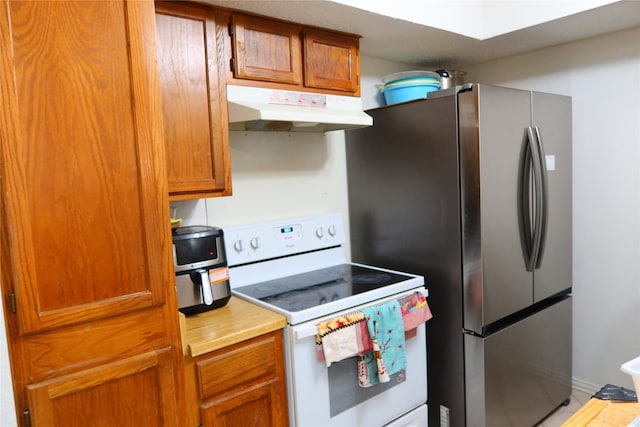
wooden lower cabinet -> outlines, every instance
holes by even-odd
[[[278,330],[195,358],[186,357],[186,389],[190,420],[187,425],[239,427],[251,426],[264,427],[283,427],[288,425],[288,419],[282,338],[282,331]]]
[[[171,425],[175,422],[177,411],[174,383],[174,377],[170,348],[150,352],[119,361],[27,386],[27,391],[30,407],[31,425],[38,426],[53,425],[58,426],[131,427],[160,426]]]
[[[276,378],[259,383],[254,386],[223,397],[219,399],[213,399],[201,404],[200,411],[203,426],[215,426],[219,425],[230,426],[242,426],[265,427],[286,425],[286,421],[281,418],[277,405],[279,397],[281,381]]]

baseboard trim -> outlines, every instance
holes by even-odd
[[[572,377],[572,389],[580,391],[589,394],[594,394],[602,388],[602,384],[597,385],[574,377]]]

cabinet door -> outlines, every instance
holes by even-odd
[[[0,134],[2,161],[2,200],[7,234],[3,252],[3,269],[9,269],[10,283],[4,283],[5,289],[12,289],[16,296],[19,333],[23,334],[112,316],[163,304],[167,287],[172,279],[168,203],[166,192],[166,175],[156,65],[154,7],[152,2],[106,1],[20,1],[0,3],[0,98],[3,104],[0,114]]]
[[[67,427],[81,426],[108,427],[116,426],[123,427],[169,426],[177,424],[175,397],[173,382],[173,372],[169,349],[161,351],[151,352],[120,361],[35,384],[28,387],[31,424],[36,426]]]
[[[198,391],[200,402],[200,417],[204,426],[268,426],[275,427],[287,425],[288,419],[282,336],[282,332],[278,330],[228,347],[199,358],[195,363]]]
[[[170,199],[175,200],[216,196],[231,194],[231,182],[228,137],[228,121],[225,84],[218,77],[219,64],[217,55],[220,51],[216,38],[215,17],[212,11],[196,7],[173,3],[156,3],[156,14],[158,49],[158,59],[163,107],[164,126]]]
[[[280,403],[282,399],[277,396],[281,391],[281,380],[275,378],[269,381],[257,384],[247,389],[239,391],[235,394],[211,401],[201,406],[201,417],[203,427],[212,427],[221,425],[228,427],[242,427],[246,426],[261,427],[287,427],[287,417]]]
[[[262,18],[238,14],[232,14],[232,41],[235,78],[258,80],[299,85],[302,81],[302,71],[300,37],[298,27],[294,25]]]
[[[311,30],[306,30],[304,34],[304,85],[308,87],[345,91],[353,93],[359,93],[359,38],[334,33]]]

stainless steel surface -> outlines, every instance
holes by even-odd
[[[441,69],[436,71],[440,76],[441,84],[441,88],[444,89],[451,88],[465,83],[466,72],[458,70],[449,70]]]
[[[368,111],[374,118],[374,127],[347,132],[347,164],[352,257],[354,262],[370,263],[424,275],[434,316],[428,326],[428,370],[430,427],[440,425],[439,413],[449,413],[449,426],[465,426],[467,409],[487,406],[489,400],[464,398],[474,367],[467,366],[465,383],[465,359],[488,360],[486,353],[465,345],[463,330],[487,340],[531,314],[532,305],[553,295],[570,292],[572,284],[571,259],[571,99],[566,97],[484,85],[468,84],[434,97]],[[519,200],[529,201],[525,211],[532,221],[527,233],[539,242],[537,256],[539,267],[528,273],[522,247],[518,212]],[[529,127],[534,135],[532,142],[538,157],[536,166],[529,162],[527,174],[536,173],[537,184],[527,184],[526,196],[518,197],[523,190],[519,183],[523,151],[527,148]],[[569,330],[568,338],[557,343],[571,354],[570,325],[566,322],[553,328]],[[505,355],[518,362],[518,340],[504,347]],[[527,387],[514,376],[516,386]],[[547,309],[537,316],[546,318]]]
[[[176,275],[176,285],[178,300],[178,306],[181,311],[188,315],[210,310],[226,305],[231,294],[229,281],[227,280],[212,284],[202,281],[207,279],[210,272],[206,269],[201,270],[194,270],[185,274]]]
[[[476,161],[480,178],[479,182],[472,183],[480,201],[480,212],[469,212],[469,217],[479,216],[482,265],[481,282],[481,298],[474,282],[464,281],[465,328],[481,334],[482,330],[477,328],[487,325],[531,304],[533,300],[533,277],[524,267],[517,216],[517,182],[519,161],[524,133],[531,123],[530,92],[521,90],[474,84],[472,91],[459,95],[461,104],[473,95],[477,96],[477,109],[478,120],[474,123],[464,122],[461,114],[460,128],[473,127],[478,135],[479,154]],[[477,257],[477,253],[469,254],[465,252],[463,256],[463,267],[469,265],[468,256]],[[461,138],[460,143],[462,158],[469,144]],[[475,237],[463,237],[464,241]]]
[[[223,232],[220,228],[205,226],[190,226],[179,228],[173,231],[174,266],[176,274],[176,288],[179,310],[187,315],[195,314],[224,306],[228,301],[231,295],[224,243]]]
[[[461,238],[459,201],[456,96],[450,96],[411,102],[367,111],[374,119],[374,127],[347,132],[348,183],[352,257],[354,261],[366,259],[368,264],[380,265],[425,276],[425,286],[429,289],[429,306],[437,309],[427,326],[428,352],[428,396],[430,418],[438,413],[438,405],[431,402],[446,402],[453,419],[451,426],[464,426],[464,375],[461,302],[462,298]],[[437,425],[431,419],[429,425]]]
[[[571,348],[572,298],[568,297],[486,338],[465,334],[465,348],[470,356],[464,361],[467,374],[465,385],[467,396],[467,427],[502,426],[531,426],[540,421],[565,401],[571,395]]]
[[[572,187],[571,183],[572,171],[572,130],[571,126],[572,106],[570,97],[543,93],[532,92],[532,123],[539,128],[544,151],[548,180],[548,217],[546,237],[542,264],[534,271],[534,301],[540,301],[567,288],[572,282]]]

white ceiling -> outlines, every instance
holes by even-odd
[[[419,8],[413,21],[424,22],[437,22],[438,7],[426,0],[384,0],[403,7],[405,19],[396,18],[335,2],[338,1],[353,3],[358,0],[259,0],[203,0],[208,3],[309,25],[361,35],[361,55],[435,69],[445,67],[458,68],[491,60],[630,28],[640,27],[640,0],[629,0],[617,1],[540,24],[484,39],[461,35],[468,34],[492,33],[484,30],[482,25],[474,26],[472,14],[477,13],[477,0],[448,0],[459,9],[465,2],[470,6],[459,21],[465,24],[455,32],[433,26],[409,22],[406,11],[413,7]],[[518,16],[518,0],[510,0],[511,14]],[[541,7],[554,7],[550,1],[538,0]],[[497,26],[496,22],[481,16],[488,25]],[[591,0],[597,3],[608,3],[604,1]],[[469,26],[469,31],[464,31],[464,26]],[[423,19],[427,13],[429,19]]]

